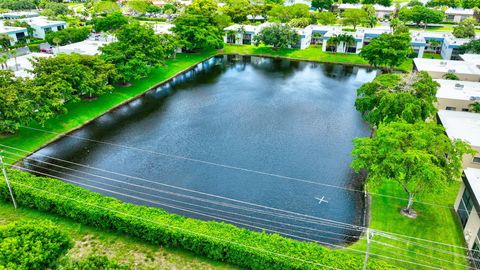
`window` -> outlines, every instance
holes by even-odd
[[[471,251],[472,254],[472,258],[474,262],[476,270],[480,268],[480,245],[478,237],[478,235],[477,234],[477,238],[475,241]]]
[[[456,111],[456,107],[452,107],[446,106],[446,110]]]
[[[52,31],[51,27],[48,27],[44,28],[45,35],[46,34],[50,32],[52,32]]]
[[[470,110],[467,108],[462,108],[462,111],[467,112]]]
[[[248,45],[250,45],[252,40],[252,35],[250,34],[244,34],[243,37],[243,44]]]
[[[473,206],[473,201],[472,201],[470,192],[466,187],[462,196],[462,199],[458,208],[457,212],[460,218],[461,224],[464,229],[469,218],[470,211],[472,210]]]
[[[473,159],[473,163],[480,163],[480,157],[474,157]]]
[[[64,28],[64,26],[62,25],[58,26],[57,25],[57,30],[63,30]]]
[[[233,34],[229,34],[227,37],[227,43],[230,44],[235,44],[236,37],[235,34],[231,35]]]

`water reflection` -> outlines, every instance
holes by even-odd
[[[345,226],[328,222],[323,219],[361,225],[363,217],[363,194],[333,187],[328,185],[359,188],[358,182],[349,166],[352,138],[368,136],[370,131],[353,107],[356,89],[364,82],[373,79],[375,71],[354,67],[254,57],[223,56],[212,58],[149,92],[144,96],[103,116],[81,129],[40,150],[24,163],[27,168],[43,171],[71,181],[78,185],[130,202],[164,208],[172,212],[203,219],[215,219],[258,230],[262,228],[303,240],[315,240],[332,244],[342,244],[355,239],[359,232]],[[323,197],[329,202],[319,204],[318,198]]]

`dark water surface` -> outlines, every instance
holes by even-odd
[[[331,185],[358,189],[358,183],[349,167],[353,138],[369,136],[370,130],[354,107],[355,90],[375,76],[375,71],[349,66],[300,62],[254,57],[246,57],[235,60],[224,56],[213,58],[199,65],[195,69],[148,93],[144,96],[103,116],[79,130],[38,151],[24,165],[28,168],[73,181],[80,186],[130,202],[160,207],[179,214],[202,219],[216,219],[257,230],[267,229],[300,239],[311,239],[333,244],[343,244],[353,239],[344,235],[357,233],[337,224],[326,223],[325,219],[354,224],[363,225],[364,194],[327,186]],[[88,168],[82,165],[94,166],[104,171]],[[320,204],[317,198],[323,198],[328,201]]]

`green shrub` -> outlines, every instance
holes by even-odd
[[[228,224],[214,221],[203,221],[168,213],[162,209],[125,203],[113,198],[102,195],[73,185],[67,184],[55,179],[40,177],[16,170],[8,170],[18,205],[50,212],[99,228],[128,234],[151,243],[183,248],[214,260],[227,262],[250,269],[323,269],[322,265],[326,265],[330,268],[349,269],[361,269],[363,264],[363,256],[328,249],[315,243],[298,241],[275,234],[255,232]],[[373,258],[369,262],[369,270],[400,269]],[[0,181],[0,199],[9,200],[8,190],[4,181]]]
[[[40,52],[40,45],[38,44],[28,44],[28,47],[31,52]]]
[[[127,270],[131,268],[120,264],[119,263],[104,256],[90,256],[84,259],[76,261],[69,261],[64,265],[59,268],[59,270],[93,270],[91,269],[100,270]]]
[[[52,45],[65,45],[71,43],[80,42],[86,39],[87,39],[91,32],[91,27],[79,27],[77,28],[68,28],[63,30],[52,32],[47,33],[45,38],[48,43]]]
[[[72,245],[69,237],[50,222],[17,222],[0,229],[0,270],[3,266],[6,269],[44,269],[49,268],[56,264],[59,257],[65,254]]]

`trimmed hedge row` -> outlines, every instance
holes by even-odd
[[[131,235],[155,244],[180,247],[211,259],[226,262],[251,269],[361,269],[363,265],[363,256],[348,254],[346,252],[331,250],[314,243],[297,241],[274,234],[255,232],[228,224],[214,221],[203,221],[172,214],[157,208],[134,205],[50,178],[40,177],[16,170],[9,170],[10,179],[19,205],[57,214],[101,229],[112,230]],[[368,270],[401,269],[372,258],[369,262]],[[0,181],[0,200],[10,200],[8,190],[4,181]]]

